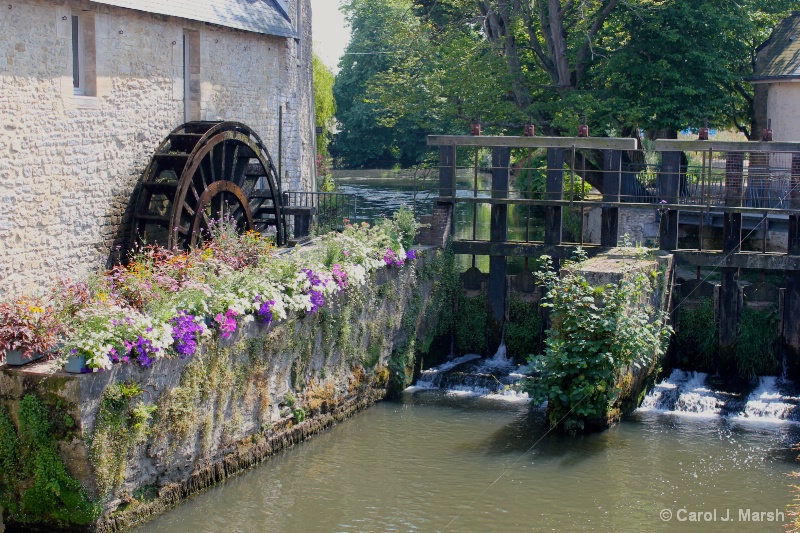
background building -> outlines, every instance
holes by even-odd
[[[115,248],[127,238],[128,208],[135,186],[155,149],[169,132],[187,120],[235,120],[247,124],[261,136],[275,162],[280,158],[285,190],[308,190],[313,187],[314,139],[310,0],[70,0],[11,0],[0,9],[0,61],[4,65],[0,75],[0,297],[49,285],[55,275],[77,276],[107,264]]]

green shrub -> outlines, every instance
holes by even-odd
[[[518,295],[512,293],[509,303],[509,319],[506,323],[505,339],[508,352],[515,356],[526,356],[539,353],[540,335],[542,322],[538,304],[523,301]]]
[[[17,431],[5,410],[0,410],[0,503],[15,522],[25,524],[47,524],[61,528],[86,525],[94,521],[99,515],[102,508],[89,500],[78,480],[70,476],[58,452],[56,429],[51,421],[51,417],[65,418],[59,409],[45,406],[38,397],[28,393],[20,402],[19,413],[19,427]]]
[[[551,327],[548,331],[544,354],[532,359],[543,372],[541,379],[527,381],[528,392],[535,402],[548,401],[548,417],[552,426],[561,426],[571,432],[583,429],[587,420],[605,419],[609,410],[621,392],[616,384],[621,372],[631,365],[649,367],[663,354],[671,329],[664,326],[665,318],[662,313],[651,313],[646,302],[656,280],[643,274],[621,281],[618,285],[591,286],[582,275],[572,272],[561,277],[547,264],[547,270],[538,274],[540,281],[547,289],[544,306],[550,307]],[[564,265],[568,270],[575,262],[568,262]]]
[[[463,354],[469,353],[484,354],[486,350],[486,332],[488,316],[486,308],[486,299],[484,295],[468,298],[461,293],[458,297],[458,308],[454,322],[456,346],[458,353]]]

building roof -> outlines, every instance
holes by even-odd
[[[764,81],[791,78],[800,78],[800,12],[795,11],[788,17],[779,23],[768,40],[758,48],[755,77],[751,81]]]
[[[209,23],[225,27],[268,35],[296,38],[297,34],[282,0],[119,0],[90,0],[94,3],[109,5],[129,9]]]

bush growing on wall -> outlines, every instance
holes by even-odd
[[[616,378],[631,365],[650,366],[664,352],[671,329],[664,325],[666,317],[661,313],[652,316],[647,303],[657,281],[657,277],[640,274],[622,280],[618,285],[591,286],[584,276],[570,270],[576,262],[565,262],[567,274],[561,277],[552,269],[552,265],[547,259],[544,271],[537,274],[547,291],[544,305],[551,308],[551,327],[547,333],[544,354],[532,359],[542,373],[541,379],[528,381],[528,392],[536,403],[547,401],[549,423],[571,432],[583,429],[587,420],[604,419],[608,410],[620,393]]]

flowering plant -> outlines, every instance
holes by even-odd
[[[5,358],[5,351],[20,350],[24,358],[30,358],[36,354],[46,354],[55,348],[58,336],[61,330],[61,326],[52,308],[39,299],[23,299],[12,302],[6,302],[0,303],[0,352]]]
[[[265,326],[292,316],[313,314],[328,304],[335,294],[344,294],[366,283],[370,272],[390,265],[399,267],[416,258],[415,250],[405,250],[404,241],[414,229],[408,220],[402,226],[394,220],[384,219],[375,224],[347,224],[343,232],[326,235],[314,247],[302,248],[277,256],[270,240],[250,231],[240,235],[231,220],[214,221],[206,242],[186,252],[172,251],[156,246],[147,246],[135,251],[127,265],[118,265],[106,273],[90,277],[87,283],[63,280],[52,294],[60,306],[53,312],[30,302],[0,306],[0,348],[22,344],[33,349],[40,345],[53,346],[57,333],[66,332],[66,342],[62,354],[86,357],[86,368],[98,371],[119,363],[135,363],[147,367],[160,358],[177,356],[185,358],[196,354],[203,339],[213,334],[224,339],[230,338],[242,324],[255,321]]]

